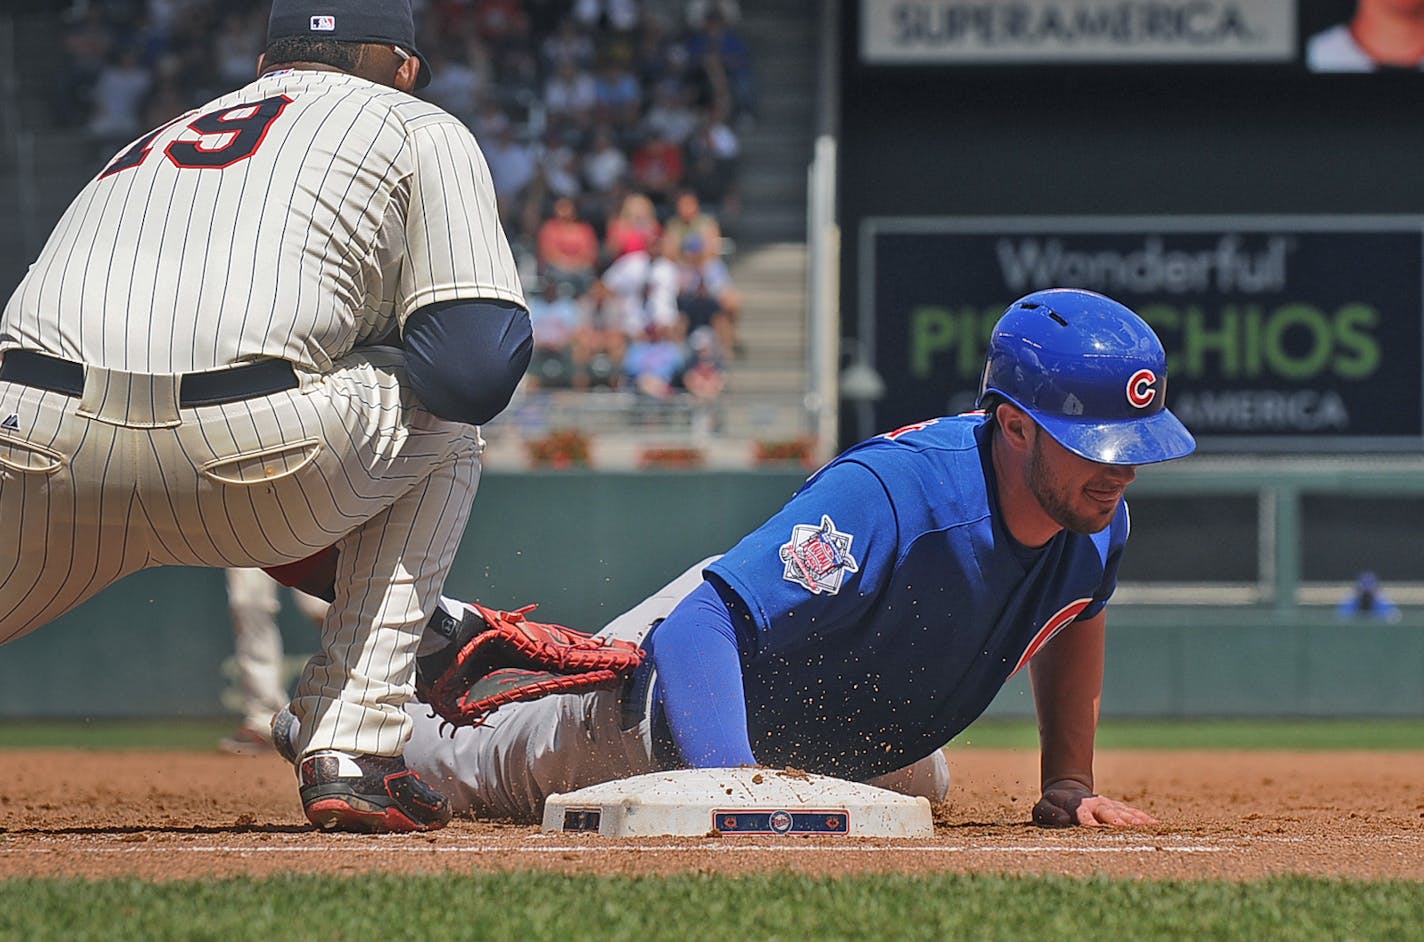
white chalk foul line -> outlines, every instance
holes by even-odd
[[[464,845],[448,846],[414,845],[382,846],[369,848],[379,853],[508,854],[514,853],[547,854],[638,852],[668,852],[842,854],[912,853],[923,854],[956,853],[1083,854],[1140,854],[1163,853],[1190,854],[1219,853],[1241,849],[1237,847],[1198,845],[1164,845],[1148,844],[1099,847],[1068,847],[1048,845],[1006,845],[868,846],[860,844],[846,846],[775,844],[707,844],[602,845],[596,844],[560,845]],[[347,845],[313,846],[153,845],[146,843],[119,847],[83,847],[81,852],[114,854],[145,853],[303,854],[310,853],[326,854],[351,848]],[[0,846],[0,853],[22,853],[35,848]]]

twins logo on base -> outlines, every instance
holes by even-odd
[[[849,834],[852,816],[846,810],[802,811],[794,813],[783,810],[769,811],[745,809],[734,811],[714,811],[712,830],[725,834]]]

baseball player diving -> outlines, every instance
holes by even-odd
[[[406,756],[423,778],[448,793],[457,811],[538,821],[546,797],[616,778],[682,767],[788,766],[942,800],[950,777],[941,748],[981,714],[1011,675],[1029,668],[1041,732],[1041,792],[1032,819],[1045,826],[1153,824],[1151,815],[1096,792],[1092,756],[1104,662],[1105,614],[1130,528],[1124,494],[1139,466],[1186,456],[1196,442],[1165,405],[1166,359],[1158,338],[1134,312],[1107,297],[1078,289],[1037,291],[1010,305],[992,332],[977,412],[916,423],[859,443],[819,470],[779,512],[721,556],[697,565],[606,627],[595,640],[620,650],[638,644],[647,654],[621,683],[588,692],[519,700],[520,669],[488,672],[487,622],[522,621],[525,613],[467,616],[451,643],[420,658],[417,685],[436,712],[411,703],[414,732]],[[274,724],[278,749],[293,757],[293,717],[283,712]],[[544,690],[560,678],[534,670],[535,686]]]
[[[307,817],[319,827],[397,832],[443,826],[449,802],[410,771],[401,756],[412,724],[402,705],[411,695],[418,644],[427,623],[457,620],[464,609],[440,596],[476,493],[483,444],[478,427],[505,408],[531,357],[531,330],[515,262],[499,222],[487,164],[465,125],[411,94],[431,78],[416,45],[410,0],[274,0],[258,79],[147,133],[117,153],[73,201],[0,316],[0,520],[17,523],[0,544],[0,643],[38,629],[131,572],[154,566],[257,567],[332,603],[321,629],[321,647],[300,676],[292,708],[302,720],[300,794]]]

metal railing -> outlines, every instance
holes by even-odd
[[[820,0],[816,92],[816,139],[807,182],[807,383],[805,401],[811,427],[810,431],[817,444],[817,462],[825,462],[838,450],[840,399],[838,375],[840,347],[840,317],[839,294],[840,237],[836,196],[837,176],[839,13],[835,2]]]
[[[1246,455],[1235,457],[1199,457],[1167,464],[1141,477],[1132,485],[1131,496],[1166,497],[1256,495],[1257,580],[1237,583],[1121,583],[1116,601],[1129,604],[1228,606],[1259,606],[1287,615],[1301,606],[1322,606],[1339,600],[1350,585],[1337,581],[1307,581],[1304,576],[1303,553],[1306,523],[1305,498],[1316,494],[1335,497],[1416,498],[1424,494],[1424,459],[1418,456],[1300,457]],[[1424,605],[1423,579],[1390,581],[1389,594],[1399,605]],[[1401,533],[1412,532],[1416,522],[1400,520]]]

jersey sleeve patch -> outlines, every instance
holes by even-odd
[[[859,572],[859,565],[850,552],[854,537],[851,533],[839,531],[829,516],[823,514],[819,525],[805,524],[793,526],[790,540],[780,547],[779,554],[784,566],[783,579],[802,586],[814,594],[835,595],[840,589],[846,574]]]

